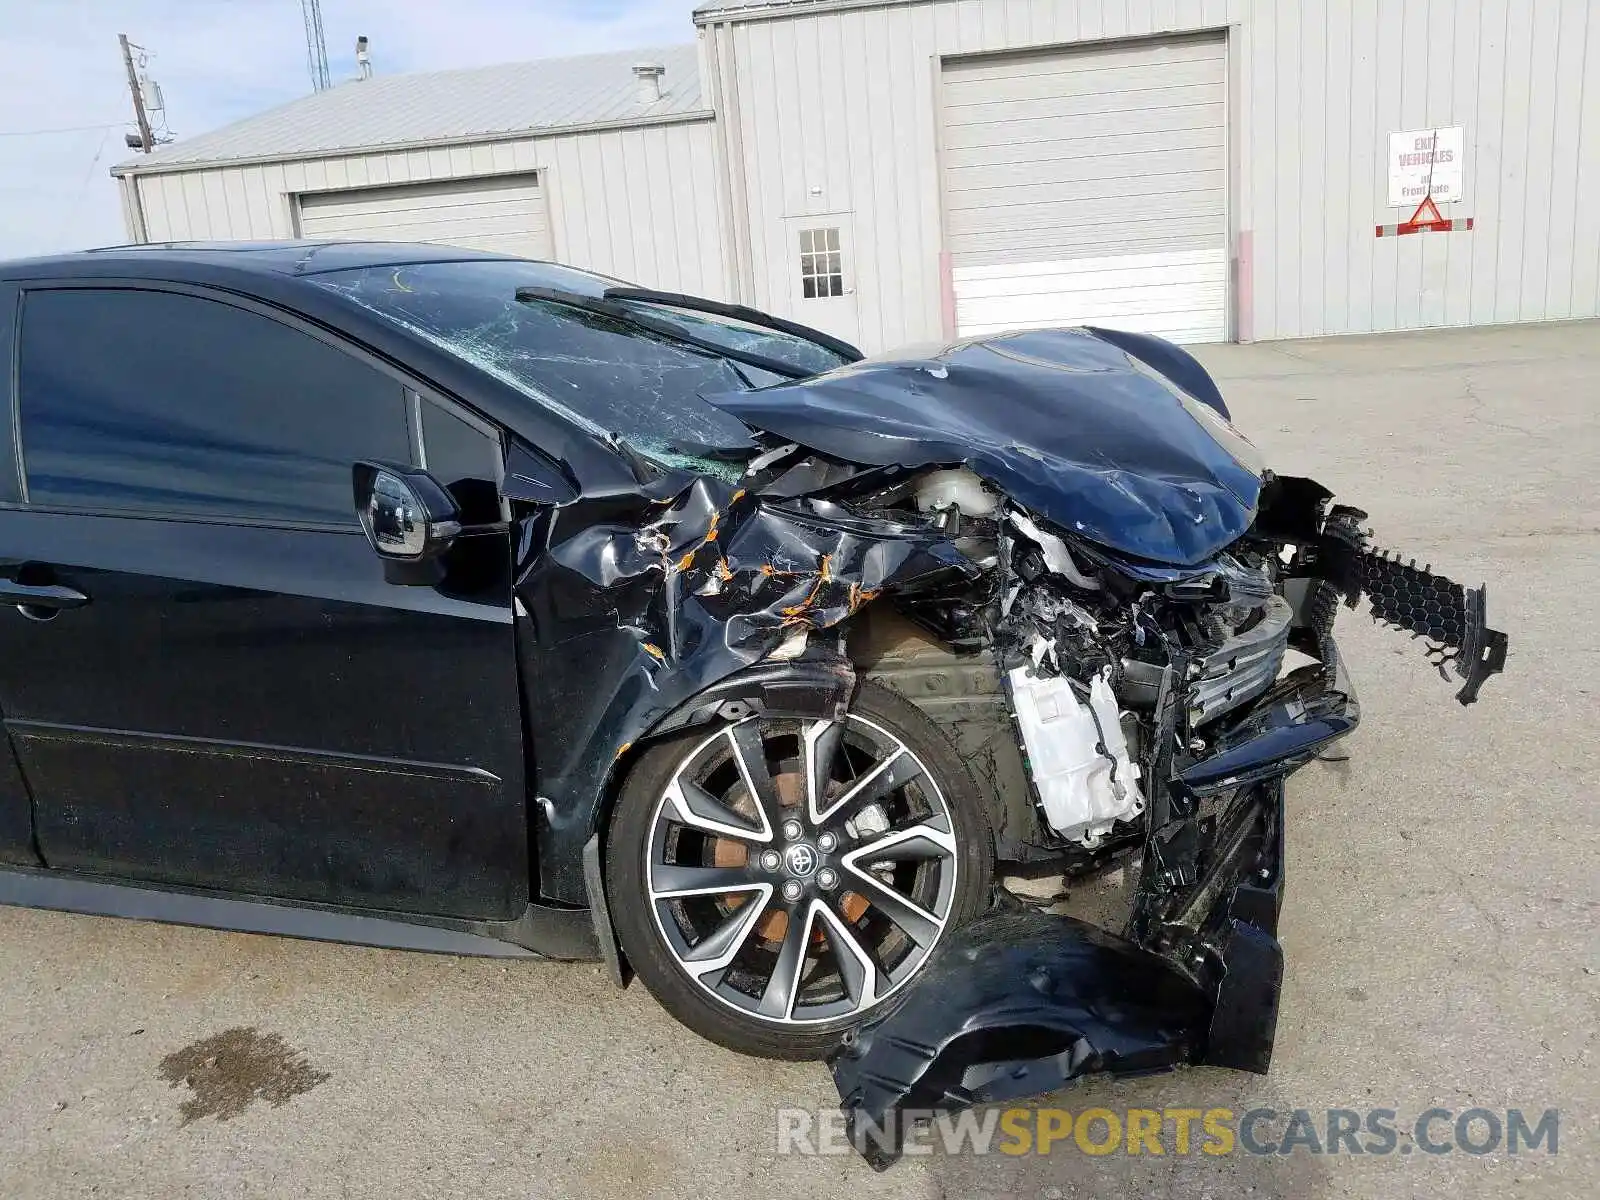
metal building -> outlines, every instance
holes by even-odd
[[[353,83],[121,168],[136,237],[387,233],[390,213],[430,198],[355,189],[428,181],[437,209],[483,213],[482,235],[517,250],[545,236],[555,257],[653,284],[734,297],[848,336],[869,349],[1023,324],[1096,323],[1160,332],[1184,341],[1280,337],[1600,316],[1600,10],[1587,0],[711,0],[696,12],[700,47],[501,69],[533,93],[537,77],[606,78],[615,91],[594,109],[518,103],[477,71]],[[343,125],[362,88],[392,88],[393,125]],[[667,64],[665,101],[638,111],[629,65],[651,59]],[[1448,230],[1387,237],[1431,193]],[[453,117],[426,127],[425,81],[483,81],[429,92]],[[387,137],[410,138],[403,148],[353,152]],[[548,236],[531,222],[538,195],[548,210]]]
[[[126,224],[134,241],[198,239],[357,238],[434,241],[565,261],[627,277],[718,295],[728,289],[712,113],[702,96],[695,45],[412,75],[380,76],[330,89],[119,166]]]

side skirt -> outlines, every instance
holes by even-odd
[[[509,921],[477,921],[454,918],[391,914],[325,905],[303,904],[192,889],[133,884],[50,870],[0,866],[0,904],[50,910],[422,952],[498,958],[544,958],[587,961],[601,958],[589,910],[529,905],[519,918]]]

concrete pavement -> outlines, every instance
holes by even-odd
[[[1366,716],[1346,763],[1308,767],[1289,789],[1289,886],[1282,930],[1289,970],[1272,1074],[1255,1078],[1204,1069],[1122,1084],[1092,1082],[1057,1099],[1068,1107],[1425,1108],[1561,1108],[1560,1155],[1105,1157],[912,1159],[880,1177],[853,1158],[808,1160],[775,1155],[774,1108],[835,1101],[823,1067],[749,1061],[700,1041],[671,1021],[639,986],[617,993],[595,966],[461,960],[0,909],[0,1192],[4,1197],[733,1196],[794,1200],[812,1196],[1232,1197],[1593,1196],[1600,972],[1597,809],[1600,695],[1600,324],[1569,324],[1205,349],[1240,424],[1282,473],[1310,473],[1371,514],[1380,539],[1469,583],[1490,582],[1492,619],[1512,634],[1511,663],[1474,709],[1461,709],[1411,641],[1346,612],[1339,629]],[[243,1105],[224,1079],[209,1091],[185,1082],[227,1065],[231,1045],[278,1090]]]

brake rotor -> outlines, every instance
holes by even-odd
[[[796,771],[774,773],[773,777],[784,818],[792,811],[798,813],[804,802],[805,781],[803,773]],[[748,864],[750,851],[747,843],[729,838],[716,838],[712,847],[712,865],[719,867],[740,867]],[[773,950],[780,946],[787,932],[788,912],[779,910],[766,914],[757,924],[755,931]],[[854,925],[870,907],[864,897],[848,891],[840,897],[840,909],[845,920]],[[741,815],[753,819],[757,816],[753,797],[742,791],[729,805]],[[748,900],[748,894],[738,893],[724,896],[721,900],[729,913]],[[813,932],[812,943],[819,946],[826,941],[822,928]]]

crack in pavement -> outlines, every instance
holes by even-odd
[[[1483,414],[1488,402],[1478,393],[1476,385],[1469,372],[1463,379],[1463,389],[1470,406],[1463,416],[1463,420],[1507,432],[1512,432],[1537,439],[1544,440],[1548,435],[1519,426],[1507,424],[1487,418]]]

